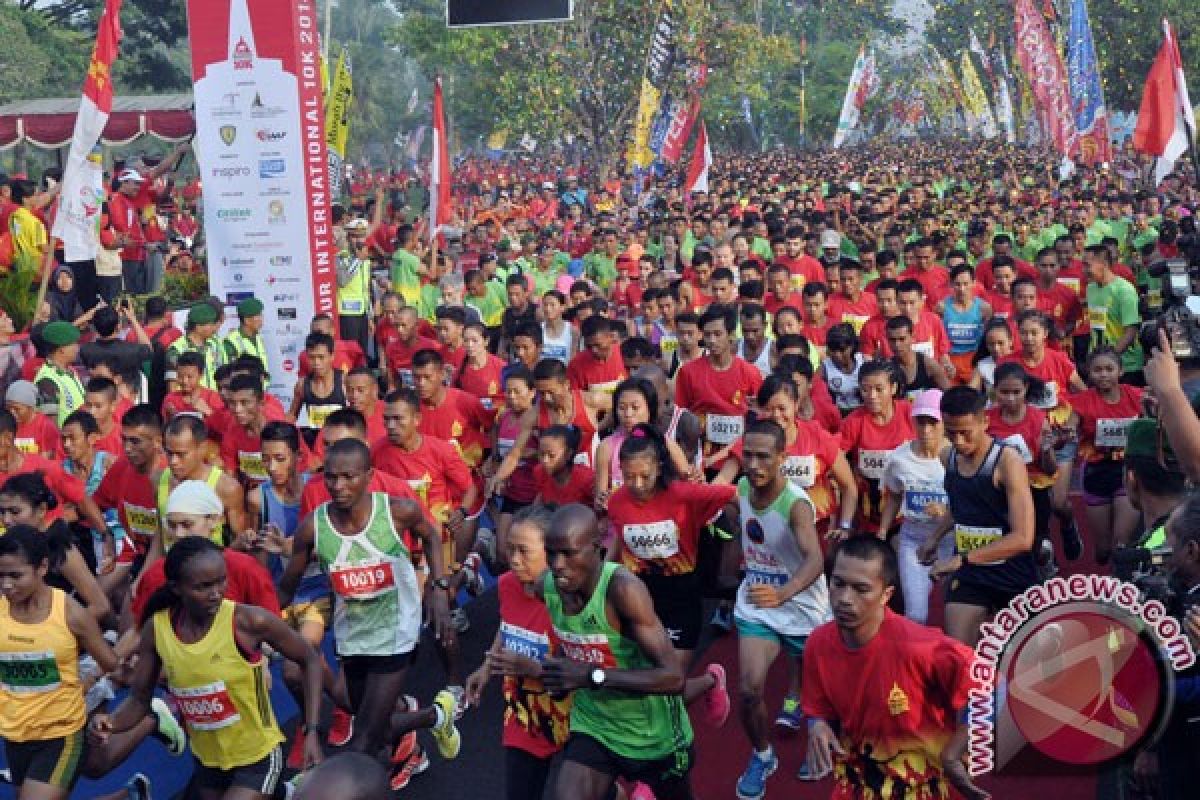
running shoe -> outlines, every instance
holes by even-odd
[[[408,761],[417,748],[417,739],[415,731],[410,731],[402,735],[395,748],[391,757],[391,763],[395,765],[401,765]],[[405,694],[404,699],[406,710],[410,712],[418,710],[419,705],[414,697]]]
[[[651,788],[646,783],[638,782],[634,784],[629,796],[629,800],[656,800],[656,796]]]
[[[461,746],[461,736],[455,724],[457,709],[457,698],[451,691],[444,689],[437,693],[434,699],[434,706],[442,711],[442,722],[434,726],[431,730],[441,756],[446,759],[455,759],[459,753]]]
[[[130,778],[125,787],[128,796],[128,800],[152,800],[151,787],[151,781],[147,776],[139,772]]]
[[[327,735],[327,744],[332,747],[343,747],[352,739],[353,731],[354,715],[335,706],[332,712],[330,728]]]
[[[456,721],[461,718],[469,707],[469,702],[466,695],[465,688],[458,685],[452,685],[447,687],[445,691],[449,692],[455,699],[454,717]]]
[[[470,629],[470,621],[464,609],[456,607],[450,611],[450,622],[457,633],[464,634]]]
[[[722,603],[714,611],[709,623],[710,626],[724,634],[729,633],[733,628],[732,610]]]
[[[736,783],[736,795],[739,800],[760,800],[766,795],[766,781],[778,768],[780,762],[772,749],[766,761],[756,753],[751,754],[747,768]]]
[[[486,587],[481,573],[483,568],[483,560],[479,553],[473,551],[463,560],[462,569],[464,576],[464,587],[470,596],[476,597],[483,593]]]
[[[303,768],[304,764],[304,745],[306,737],[303,731],[303,726],[297,726],[288,754],[286,764],[288,769],[299,770]]]
[[[787,696],[784,700],[779,713],[775,720],[775,725],[792,730],[798,730],[802,727],[804,717],[800,707],[799,699],[793,696]]]
[[[399,767],[393,774],[390,781],[390,787],[392,791],[400,791],[407,787],[413,776],[420,774],[428,769],[430,765],[429,760],[423,749],[418,746],[415,751],[406,762]]]
[[[0,770],[0,783],[11,784],[12,782],[12,777],[10,769],[4,768]]]
[[[183,729],[176,720],[166,703],[160,698],[156,697],[151,700],[151,711],[157,719],[157,729],[154,736],[162,742],[172,756],[178,756],[183,754],[187,746],[187,736]]]
[[[813,773],[806,759],[801,765],[797,774],[797,778],[802,781],[809,782],[814,782],[822,780],[830,773],[828,771],[820,774]]]
[[[1073,517],[1060,517],[1060,534],[1062,542],[1063,554],[1068,560],[1073,562],[1082,557],[1084,548],[1083,542]]]
[[[714,677],[714,685],[703,694],[702,701],[706,720],[714,727],[721,727],[727,719],[730,712],[731,705],[726,686],[726,672],[722,665],[715,663],[710,663],[706,669],[706,673]]]

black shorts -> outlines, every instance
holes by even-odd
[[[1089,462],[1084,466],[1081,485],[1086,495],[1110,500],[1123,491],[1123,462],[1110,460],[1103,460],[1095,462]]]
[[[532,500],[528,501],[519,501],[503,495],[496,496],[496,506],[498,513],[505,514],[514,514],[532,504]]]
[[[671,639],[673,646],[681,650],[693,650],[697,647],[703,628],[703,603],[699,576],[695,572],[684,575],[671,576],[641,575],[654,602],[654,609]]]
[[[563,751],[563,758],[602,773],[623,778],[628,781],[645,783],[657,794],[679,795],[671,789],[680,789],[688,783],[690,770],[694,762],[694,750],[693,745],[658,759],[644,760],[628,758],[615,753],[596,739],[586,734],[571,732]]]
[[[947,585],[945,602],[962,604],[986,608],[990,613],[994,613],[1005,607],[1016,596],[1025,590],[1016,589],[984,581],[976,580],[971,576],[963,576],[961,570],[951,576]]]
[[[64,737],[24,742],[5,741],[8,768],[11,772],[12,784],[20,788],[27,780],[47,784],[69,792],[74,786],[80,775],[86,750],[86,729],[82,728],[77,732]]]
[[[270,797],[275,792],[285,767],[286,760],[281,747],[277,745],[262,759],[250,764],[226,770],[205,766],[196,760],[192,783],[197,788],[224,792],[233,787],[247,789]]]
[[[394,673],[405,669],[415,661],[416,648],[408,653],[381,656],[358,655],[339,657],[352,706],[357,710],[363,698],[367,680],[369,675]]]

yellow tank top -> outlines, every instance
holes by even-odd
[[[156,497],[164,554],[174,543],[174,538],[170,536],[166,518],[166,508],[170,493],[173,488],[170,484],[172,479],[171,469],[164,469],[160,475]],[[223,519],[215,525],[210,535],[210,539],[220,547],[227,546],[224,535],[225,523]],[[220,479],[224,473],[219,467],[212,466],[204,481],[215,493]]]
[[[253,664],[249,663],[238,649],[234,634],[235,603],[225,599],[207,634],[194,644],[181,643],[176,635],[167,609],[153,616],[156,647],[166,675],[169,689],[175,697],[189,733],[191,749],[198,761],[206,767],[227,770],[252,764],[265,758],[284,738],[275,720],[265,679],[268,661],[264,658]]]
[[[66,618],[66,594],[54,588],[51,610],[46,620],[36,624],[24,624],[12,618],[7,599],[0,597],[0,738],[17,742],[40,741],[69,736],[79,731],[86,722],[84,696],[78,673],[79,646],[76,637],[69,629]]]

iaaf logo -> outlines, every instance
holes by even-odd
[[[970,691],[968,714],[968,770],[978,776],[1010,763],[1029,745],[1054,762],[1092,766],[1110,762],[1152,742],[1168,721],[1174,692],[1174,673],[1192,667],[1197,657],[1179,622],[1157,600],[1143,602],[1136,586],[1111,576],[1073,575],[1028,588],[981,628],[970,675],[976,684]]]
[[[265,129],[259,129],[256,133],[258,140],[262,142],[276,142],[281,141],[287,137],[287,131],[277,131]]]

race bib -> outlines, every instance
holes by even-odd
[[[553,359],[561,361],[565,363],[568,359],[568,348],[564,345],[544,345],[542,353],[543,358]]]
[[[39,454],[39,448],[36,440],[31,438],[19,438],[14,440],[15,447],[21,452],[27,454]]]
[[[626,524],[623,528],[623,538],[627,549],[639,559],[648,560],[669,558],[679,553],[679,539],[676,523],[670,519],[664,521],[641,524]]]
[[[678,340],[673,336],[664,336],[659,342],[660,352],[663,354],[664,358],[669,356],[675,352],[678,348]]]
[[[794,291],[800,291],[804,288],[806,281],[804,274],[794,273],[791,276],[791,285]]]
[[[1058,277],[1057,282],[1070,288],[1074,293],[1079,294],[1081,283],[1079,279],[1074,277]]]
[[[611,395],[615,393],[617,386],[621,383],[620,379],[606,382],[591,384],[588,390],[602,392]]]
[[[123,506],[126,520],[130,533],[140,539],[151,539],[159,533],[159,523],[157,509],[144,507],[125,502]]]
[[[948,503],[948,498],[942,484],[933,482],[915,482],[906,486],[903,497],[903,512],[906,517],[916,520],[930,520],[934,515],[929,511],[929,506],[940,506],[944,508]]]
[[[961,553],[973,551],[1000,539],[1003,535],[1002,529],[994,527],[971,526],[956,524],[954,528],[956,548]]]
[[[205,731],[219,730],[233,725],[240,721],[240,715],[234,705],[224,682],[219,680],[208,685],[189,688],[172,689],[172,693],[178,702],[179,709],[187,725],[194,730]]]
[[[881,480],[890,451],[886,450],[860,450],[858,460],[858,471],[866,478],[873,480]]]
[[[974,347],[977,343],[977,336],[980,330],[980,326],[974,323],[949,323],[947,327],[950,342],[953,346],[961,348]]]
[[[854,329],[856,334],[860,333],[865,324],[869,320],[869,316],[860,316],[847,313],[843,313],[842,322],[850,324]]]
[[[805,489],[811,488],[815,484],[816,458],[812,455],[792,455],[787,458],[781,468],[782,473],[794,484]]]
[[[745,576],[746,582],[750,585],[767,585],[775,587],[780,587],[786,584],[789,578],[786,573],[775,571],[762,567],[753,567],[747,564]]]
[[[602,634],[586,634],[566,631],[556,628],[555,632],[560,642],[563,655],[573,660],[600,667],[611,668],[616,666],[616,659],[606,635]]]
[[[330,415],[343,407],[336,405],[320,405],[318,406],[308,406],[307,411],[311,428],[319,429],[324,427]]]
[[[238,451],[238,462],[240,471],[248,478],[253,481],[265,482],[269,477],[266,471],[261,452],[252,452]]]
[[[1098,419],[1096,425],[1095,444],[1101,447],[1124,449],[1127,443],[1127,431],[1134,418],[1123,418],[1121,419]]]
[[[414,384],[412,370],[409,368],[404,368],[396,370],[402,386],[408,388],[413,388]]]
[[[507,456],[514,446],[515,444],[515,439],[507,438],[497,438],[496,447],[498,456],[502,459]]]
[[[1105,330],[1106,326],[1108,312],[1106,308],[1100,307],[1093,307],[1089,306],[1087,311],[1089,323],[1092,329],[1101,331]]]
[[[1044,385],[1045,389],[1043,396],[1044,399],[1034,405],[1039,408],[1044,410],[1055,409],[1058,405],[1058,387],[1056,382],[1052,381],[1046,381]]]
[[[1033,454],[1027,444],[1024,437],[1020,434],[1012,434],[1002,440],[1004,444],[1011,446],[1020,457],[1025,464],[1029,464],[1033,462]]]
[[[1152,309],[1157,309],[1161,307],[1163,299],[1161,288],[1147,288],[1146,298],[1147,306]]]
[[[334,566],[330,572],[331,583],[335,592],[344,599],[364,600],[376,597],[396,587],[392,563],[383,561],[366,561]]]
[[[513,624],[501,621],[500,631],[502,648],[507,651],[516,654],[541,662],[545,659],[549,652],[549,638],[546,634],[534,632]]]
[[[933,344],[932,341],[924,341],[922,342],[914,342],[912,348],[914,352],[920,354],[933,358],[934,354]]]
[[[61,678],[57,662],[52,651],[43,652],[16,652],[0,654],[0,688],[12,694],[33,694],[53,691],[61,685]]]
[[[706,439],[713,444],[725,445],[730,444],[741,437],[744,429],[744,417],[740,416],[710,414],[706,418]]]

